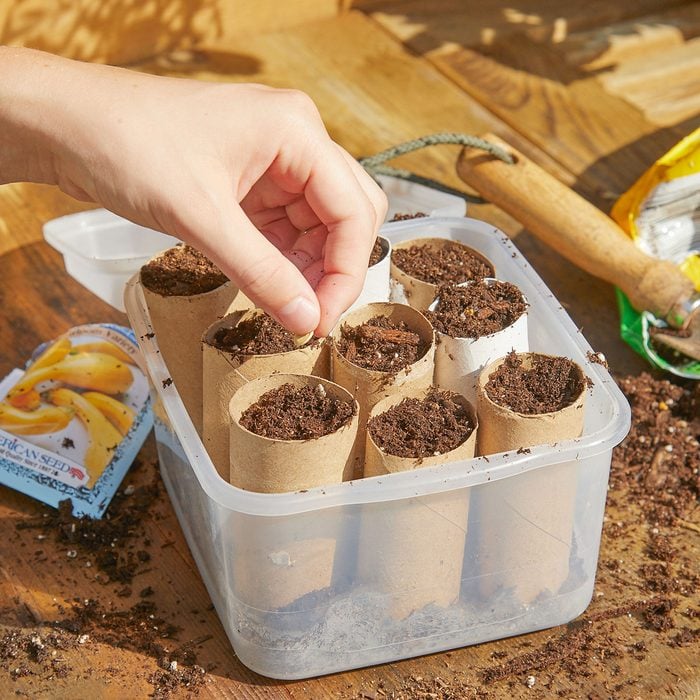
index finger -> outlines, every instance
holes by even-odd
[[[328,231],[324,256],[324,275],[316,289],[321,309],[321,321],[316,331],[317,335],[325,335],[330,332],[341,314],[350,306],[360,293],[367,270],[367,263],[380,221],[376,210],[352,169],[335,146],[330,141],[327,148],[321,150],[320,157],[313,165],[306,184],[305,198]]]

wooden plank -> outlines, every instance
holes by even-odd
[[[48,219],[87,209],[94,208],[94,204],[80,203],[60,192],[57,188],[25,183],[10,184],[1,187],[2,195],[0,199],[0,256],[23,245],[34,243],[43,239],[42,226]]]
[[[676,7],[661,13],[637,17],[628,21],[600,26],[593,29],[572,33],[556,46],[557,51],[563,55],[569,64],[586,70],[595,71],[626,63],[631,59],[654,56],[663,59],[664,52],[682,45],[687,41],[700,35],[700,2],[689,5]]]
[[[404,698],[415,697],[415,678],[445,683],[454,697],[528,698],[569,697],[684,697],[697,690],[696,669],[700,661],[697,647],[671,649],[663,638],[626,616],[592,627],[647,646],[644,654],[608,658],[595,650],[585,676],[554,664],[537,671],[536,686],[528,688],[524,673],[485,686],[478,671],[495,663],[498,654],[517,655],[559,640],[566,627],[426,657],[297,683],[283,683],[261,678],[239,664],[212,609],[170,505],[162,489],[124,546],[140,543],[150,554],[149,571],[139,569],[130,595],[118,596],[122,584],[99,583],[86,565],[85,552],[74,558],[66,557],[67,546],[55,544],[52,532],[46,540],[36,540],[39,531],[15,528],[22,520],[42,514],[42,508],[29,499],[0,487],[0,623],[5,629],[33,630],[37,620],[59,617],[55,604],[93,596],[124,611],[138,600],[141,587],[153,586],[160,616],[180,627],[177,643],[212,635],[196,646],[199,663],[209,666],[208,682],[199,695],[204,698],[270,698],[313,699],[383,697],[396,690]],[[405,137],[446,128],[495,129],[507,139],[526,141],[420,59],[407,54],[368,19],[354,14],[342,18],[193,54],[189,64],[181,56],[148,64],[154,72],[188,75],[210,80],[258,80],[306,89],[315,98],[335,137],[355,154],[370,153]],[[0,255],[1,302],[4,312],[0,335],[0,374],[23,361],[37,343],[78,322],[124,319],[76,284],[64,273],[59,256],[40,240],[40,222],[79,207],[49,188],[15,186],[0,189],[0,220],[6,222],[2,235],[10,238]],[[143,697],[152,690],[147,678],[158,668],[150,653],[119,649],[102,638],[64,653],[76,672],[50,681],[0,673],[2,685],[35,697]],[[619,372],[638,369],[642,362],[616,339],[617,321],[610,288],[575,270],[524,233],[516,241],[577,320],[601,338],[594,346],[609,355],[620,352]],[[618,572],[601,567],[596,596],[589,613],[602,612],[640,597],[638,568],[645,562],[646,529],[633,505],[622,502],[610,505],[601,552],[602,562],[625,560]],[[453,171],[456,149],[437,149],[406,161],[426,175],[456,183]],[[128,484],[145,485],[155,476],[153,442],[148,442],[141,454],[143,465],[128,475]],[[501,224],[510,234],[519,233],[519,227],[492,207],[474,207],[475,214]],[[696,558],[700,555],[696,533],[679,531],[673,544]],[[188,691],[181,689],[173,697],[185,697]],[[538,152],[530,143],[527,155]],[[617,692],[615,684],[629,681]],[[550,159],[540,151],[539,161]]]
[[[463,45],[451,44],[428,54],[429,60],[442,72],[525,138],[556,159],[562,167],[577,176],[576,186],[600,205],[602,199],[615,200],[661,155],[688,132],[700,119],[695,115],[687,121],[661,130],[625,99],[608,93],[596,78],[567,65],[551,46],[535,44],[525,34],[517,34],[480,49],[467,48]],[[407,45],[414,48],[412,39]]]
[[[370,14],[391,33],[422,54],[447,49],[455,45],[470,47],[487,46],[516,34],[524,34],[534,41],[547,43],[563,41],[571,32],[612,24],[621,20],[683,5],[687,0],[637,0],[633,2],[615,3],[599,0],[583,3],[578,0],[542,0],[538,2],[505,4],[499,0],[484,0],[478,3],[459,0],[433,0],[429,3],[419,0],[354,0],[353,6]]]
[[[362,14],[355,12],[328,22],[313,23],[285,33],[261,35],[236,41],[234,54],[219,42],[204,42],[189,58],[178,53],[174,58],[169,53],[138,65],[139,69],[155,73],[209,80],[259,82],[278,87],[291,87],[306,91],[317,104],[331,135],[340,139],[345,147],[358,157],[381,150],[396,143],[438,130],[478,133],[488,124],[494,124],[494,116],[423,61],[398,48],[395,42]],[[441,181],[457,187],[464,186],[453,171],[457,148],[441,147],[406,156],[401,162],[406,168],[437,168]],[[573,178],[542,150],[536,149],[515,130],[496,120],[495,129],[562,180],[572,182]]]
[[[687,120],[693,120],[700,112],[700,38],[681,44],[639,56],[625,62],[599,77],[600,82],[608,93],[622,97],[639,108],[651,123],[661,126],[671,126]]]

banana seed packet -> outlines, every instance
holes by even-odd
[[[89,324],[73,328],[57,338],[38,347],[23,369],[14,369],[0,383],[0,483],[56,507],[62,500],[71,499],[75,516],[87,515],[98,519],[102,516],[152,427],[149,386],[134,333],[131,329],[111,324]]]

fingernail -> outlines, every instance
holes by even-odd
[[[305,297],[298,296],[283,307],[278,313],[278,319],[282,325],[292,332],[299,334],[306,333],[315,329],[318,324],[319,314],[318,306]]]

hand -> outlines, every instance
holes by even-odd
[[[57,184],[63,191],[79,199],[93,201],[137,223],[174,235],[203,251],[254,301],[294,333],[328,334],[343,311],[354,301],[361,289],[371,248],[386,212],[385,195],[350,155],[329,138],[314,103],[303,93],[247,84],[222,84],[157,77],[111,67],[79,63],[38,52],[2,48],[0,60],[0,183],[21,179]]]

